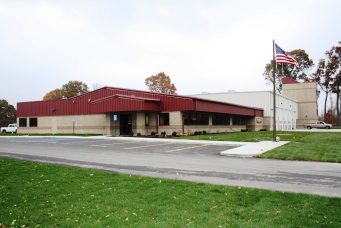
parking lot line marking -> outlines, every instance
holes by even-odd
[[[123,148],[127,150],[132,149],[142,148],[149,147],[159,146],[172,144],[172,142],[168,143],[160,144],[149,145],[143,146],[140,146],[127,148]]]
[[[62,143],[60,144],[76,144],[80,143],[89,142],[89,140],[85,140],[81,141],[74,141]],[[111,141],[113,140],[99,140],[102,142],[106,142]]]
[[[93,146],[108,146],[112,145],[125,144],[131,144],[141,142],[139,141],[133,141],[131,142],[122,142],[116,143],[106,144],[102,144],[90,145]]]
[[[184,150],[189,149],[201,147],[207,146],[209,144],[206,144],[202,145],[190,147],[182,148],[179,149],[171,150],[165,151],[167,152],[171,152]]]

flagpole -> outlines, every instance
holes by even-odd
[[[273,69],[273,141],[276,142],[276,90],[275,86],[276,80],[275,81],[276,64],[275,47],[275,40],[273,40],[273,60],[274,64]]]

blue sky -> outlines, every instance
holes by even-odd
[[[341,0],[296,0],[278,1],[262,0],[258,1],[246,0],[203,1],[197,0],[132,1],[104,0],[92,1],[88,0],[70,1],[34,0],[30,1],[0,0],[0,75],[2,87],[0,91],[0,99],[5,99],[15,106],[17,102],[41,100],[46,93],[61,86],[71,80],[81,80],[92,89],[94,84],[142,90],[148,90],[143,81],[148,77],[164,71],[169,76],[181,95],[197,94],[203,92],[222,92],[230,90],[241,91],[257,91],[272,90],[272,86],[267,86],[262,74],[265,66],[272,58],[272,40],[275,39],[277,44],[284,50],[304,49],[316,65],[320,58],[324,58],[324,52],[341,41],[341,31],[340,18]]]

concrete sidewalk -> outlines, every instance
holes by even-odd
[[[283,145],[284,145],[290,141],[282,141],[278,142],[268,141],[263,141],[259,142],[251,143],[252,142],[244,143],[240,142],[239,144],[243,144],[242,146],[232,149],[220,152],[221,155],[230,156],[235,156],[250,157],[261,154],[267,151]]]

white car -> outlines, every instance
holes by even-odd
[[[10,132],[15,133],[17,132],[17,125],[15,124],[9,124],[8,127],[1,127],[1,133],[5,134],[6,133]]]

